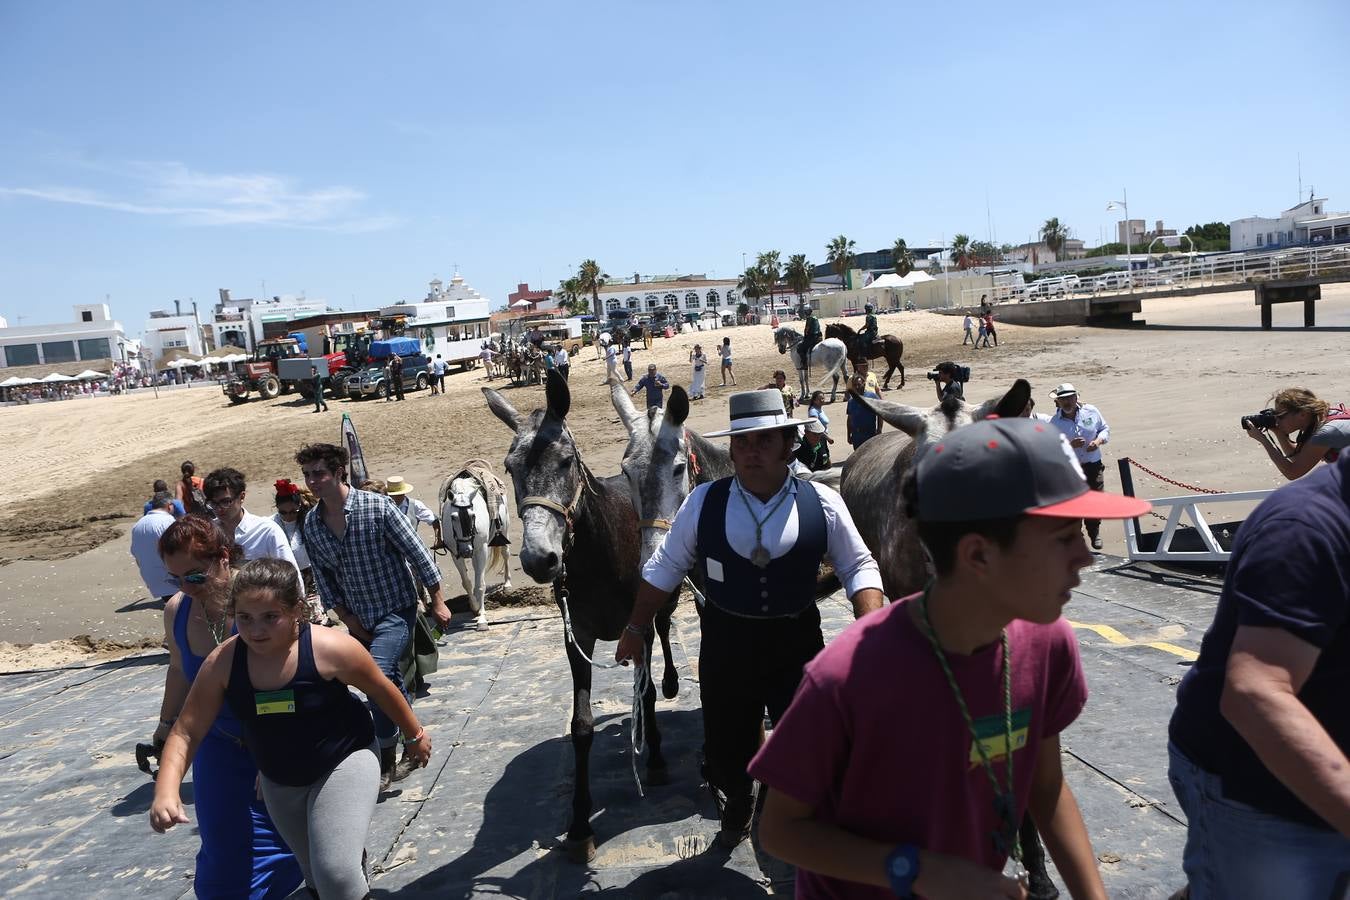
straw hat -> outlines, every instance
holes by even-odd
[[[387,493],[391,496],[400,496],[413,492],[414,486],[406,482],[400,475],[395,475],[387,478]]]

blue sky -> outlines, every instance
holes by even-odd
[[[1350,208],[1348,3],[993,4],[919,7],[895,3],[629,3],[587,4],[0,2],[0,315],[29,324],[69,319],[71,305],[111,298],[113,312],[135,334],[149,311],[191,297],[209,308],[221,286],[240,296],[302,292],[351,309],[422,297],[432,276],[448,279],[457,262],[466,280],[499,303],[519,280],[550,287],[590,256],[613,275],[701,272],[732,278],[745,254],[772,248],[822,261],[826,240],[842,231],[867,250],[963,232],[1017,244],[1055,215],[1091,244],[1115,228],[1106,204],[1128,188],[1131,216],[1176,225],[1272,213],[1296,203],[1298,173],[1338,210]]]

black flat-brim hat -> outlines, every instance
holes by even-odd
[[[730,395],[729,404],[730,427],[722,431],[706,433],[704,437],[715,437],[802,426],[804,421],[791,419],[786,413],[781,392],[773,389],[747,392],[741,392]]]
[[[1063,434],[1045,422],[1029,418],[987,419],[954,430],[927,451],[917,466],[918,520],[934,522],[969,522],[1029,515],[1063,518],[1122,519],[1139,517],[1151,509],[1149,502],[1119,494],[1090,490],[1076,455]]]

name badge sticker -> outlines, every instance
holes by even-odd
[[[258,715],[295,713],[294,691],[290,689],[276,691],[266,692],[255,692],[255,711]]]
[[[706,569],[708,578],[713,581],[724,582],[724,574],[722,562],[708,557],[706,560]]]

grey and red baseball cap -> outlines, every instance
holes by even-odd
[[[1031,515],[1062,518],[1123,519],[1141,516],[1152,508],[1147,501],[1118,494],[1090,490],[1076,455],[1064,435],[1048,422],[1031,418],[988,418],[954,430],[929,449],[917,466],[918,520],[932,522],[968,522]]]

